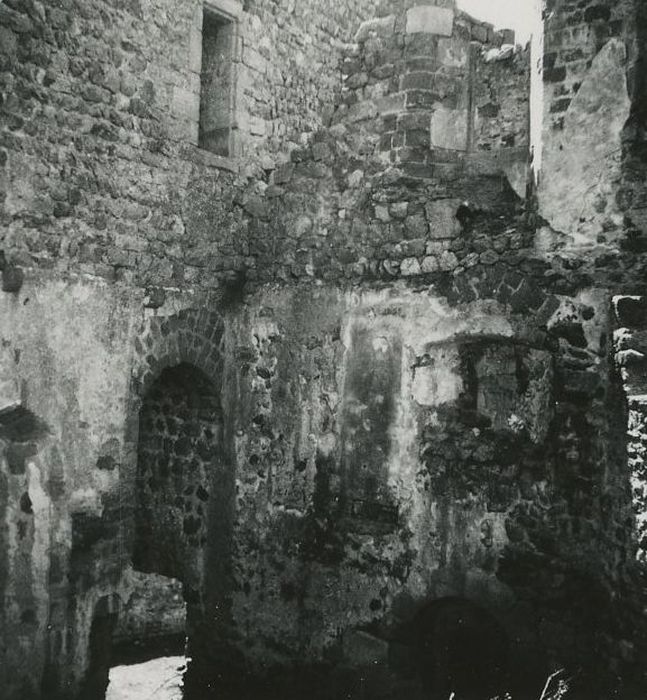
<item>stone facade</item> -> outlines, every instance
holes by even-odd
[[[143,595],[171,575],[186,601],[189,664],[186,697],[292,697],[403,697],[480,693],[539,698],[546,676],[558,667],[578,671],[576,697],[640,697],[646,645],[640,630],[644,546],[643,294],[640,204],[643,22],[630,4],[552,3],[546,25],[544,170],[536,190],[528,168],[530,56],[510,35],[461,13],[450,0],[361,2],[98,0],[92,2],[13,0],[0,4],[0,178],[2,239],[0,460],[0,686],[8,699],[99,697],[105,688],[112,639],[158,635],[183,623],[171,615],[157,626],[142,623]],[[205,56],[226,56],[228,126],[226,151],[200,141]],[[227,43],[203,53],[205,11],[227,23]]]

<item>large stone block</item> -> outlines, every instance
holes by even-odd
[[[455,371],[459,364],[458,348],[454,344],[432,347],[427,354],[426,362],[414,367],[411,389],[413,399],[420,406],[432,407],[451,403],[457,400],[463,388],[462,377]]]
[[[173,90],[172,111],[175,117],[189,119],[195,121],[199,118],[200,102],[200,98],[199,93],[188,90],[182,87],[174,86]]]
[[[439,107],[433,114],[431,122],[431,143],[432,147],[444,148],[454,150],[459,150],[464,151],[467,147],[468,123],[468,115],[467,110],[461,109],[450,109],[443,107]]]
[[[384,116],[393,114],[397,114],[405,108],[405,104],[406,94],[402,92],[390,94],[376,100],[375,103],[379,115]]]
[[[456,214],[462,201],[455,199],[446,199],[429,202],[425,208],[426,217],[429,224],[429,232],[431,237],[435,239],[451,239],[457,237],[461,231],[461,226]]]
[[[354,666],[360,666],[386,663],[388,658],[388,644],[383,640],[361,631],[350,631],[345,634],[343,640],[343,650],[344,656],[348,662]]]
[[[452,9],[433,6],[417,6],[407,10],[406,27],[406,34],[421,33],[426,33],[444,36],[452,36],[453,28],[454,13]]]
[[[630,328],[638,328],[642,329],[647,328],[647,301],[645,298],[636,296],[619,296],[613,299],[618,320],[621,324]]]

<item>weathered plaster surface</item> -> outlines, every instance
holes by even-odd
[[[308,318],[293,317],[288,296],[279,294],[263,298],[264,316],[271,310],[275,341],[292,354],[308,337],[315,346],[309,353],[305,348],[293,356],[291,373],[283,378],[290,396],[292,386],[299,387],[292,426],[301,424],[309,436],[288,438],[282,451],[288,461],[280,470],[290,472],[290,462],[298,461],[289,445],[305,444],[299,451],[306,490],[300,502],[270,497],[267,530],[290,525],[299,532],[318,507],[317,499],[329,498],[319,517],[328,518],[335,512],[347,523],[326,546],[323,540],[321,551],[312,550],[313,561],[297,575],[302,587],[296,595],[301,602],[304,628],[294,627],[284,643],[293,645],[301,635],[309,640],[303,652],[315,660],[325,646],[335,643],[338,629],[343,627],[351,609],[356,622],[370,622],[407,579],[409,566],[418,572],[406,587],[415,598],[429,595],[431,570],[417,558],[431,560],[429,535],[434,525],[428,521],[429,495],[421,492],[417,476],[419,470],[419,401],[432,410],[457,399],[461,384],[455,352],[452,363],[452,343],[459,337],[484,334],[509,339],[514,331],[498,309],[486,303],[454,311],[431,293],[419,294],[396,288],[379,293],[371,292],[332,296],[326,291],[304,303],[309,311]],[[274,636],[284,621],[295,617],[288,612],[297,601],[278,594],[290,579],[278,570],[269,594],[269,570],[264,576],[262,589],[247,580],[249,593],[235,596],[236,618],[247,618],[251,635]],[[335,354],[340,360],[331,373],[307,372],[309,354],[322,369],[327,366],[328,342],[321,335],[322,324],[344,341]],[[366,518],[364,510],[353,514],[353,498],[397,510],[394,521],[389,512]],[[251,484],[239,483],[247,498],[270,486],[270,475],[259,471]],[[276,597],[265,613],[259,614],[259,603],[249,604],[258,595]],[[399,584],[387,572],[393,567],[404,566]],[[436,368],[432,377],[419,382],[420,370]],[[370,557],[378,557],[382,564],[371,574]],[[282,421],[269,415],[274,435]],[[403,529],[414,539],[403,546]],[[328,493],[323,493],[322,478],[326,477]],[[381,601],[377,609],[370,606],[374,600]],[[378,371],[385,361],[386,374]],[[331,561],[326,565],[326,547]]]
[[[539,246],[547,253],[558,251],[577,251],[616,244],[622,233],[622,212],[616,200],[621,181],[622,147],[623,129],[628,118],[631,104],[627,88],[625,43],[618,39],[610,39],[594,58],[575,95],[563,115],[563,120],[559,129],[546,132],[543,147],[543,170],[538,191],[539,211],[550,227],[540,233]],[[548,101],[545,109],[554,107],[553,103]]]
[[[608,149],[628,108],[623,54],[622,29],[609,7],[558,3],[545,73],[554,157],[544,179],[555,198],[524,200],[528,154],[528,54],[501,48],[509,36],[454,10],[452,1],[381,3],[378,20],[360,24],[371,3],[282,2],[247,2],[240,14],[239,137],[248,161],[226,164],[194,147],[200,4],[188,3],[178,15],[146,3],[11,3],[0,4],[3,108],[9,117],[0,144],[3,240],[1,369],[0,586],[6,649],[0,680],[10,699],[101,694],[107,675],[111,634],[121,604],[133,600],[131,564],[161,575],[168,550],[186,602],[189,645],[188,697],[204,698],[204,688],[250,681],[290,683],[294,667],[319,666],[336,698],[348,693],[331,680],[364,678],[392,696],[423,697],[427,679],[448,661],[442,649],[449,618],[465,613],[476,626],[493,616],[497,633],[482,646],[494,652],[502,635],[513,639],[515,680],[541,683],[554,663],[587,667],[588,700],[640,654],[620,591],[630,588],[635,539],[626,445],[626,402],[611,353],[610,286],[625,274],[615,256],[588,256],[589,247],[617,242],[616,163]],[[641,338],[639,328],[617,359],[638,387]],[[204,382],[213,401],[207,406],[191,391]],[[640,477],[640,450],[631,446],[633,476]],[[587,191],[567,192],[584,169]],[[542,216],[557,230],[534,237]],[[184,369],[166,384],[163,373],[180,365]],[[585,201],[584,222],[570,204]],[[566,12],[578,30],[560,24]],[[576,156],[557,157],[560,144]]]
[[[80,623],[72,637],[67,632],[74,618],[81,620],[87,608],[91,611],[103,588],[111,592],[118,580],[124,554],[115,546],[85,570],[81,579],[74,580],[70,551],[75,534],[71,529],[74,518],[100,518],[105,511],[107,498],[118,498],[120,451],[115,449],[115,468],[107,472],[96,467],[107,445],[124,443],[124,408],[127,402],[133,325],[137,312],[137,301],[100,281],[28,280],[19,294],[1,296],[2,344],[14,358],[8,377],[20,386],[20,409],[30,411],[36,424],[17,434],[3,421],[2,448],[2,480],[7,484],[9,501],[1,516],[7,533],[3,545],[3,560],[8,565],[3,591],[3,627],[8,637],[15,635],[20,643],[7,645],[1,668],[12,670],[1,682],[9,697],[16,693],[32,698],[36,693],[47,661],[59,663],[60,657],[77,660],[66,671],[73,677],[84,666],[89,628]],[[69,585],[75,589],[75,606],[70,595]]]

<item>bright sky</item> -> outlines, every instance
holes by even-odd
[[[459,7],[467,12],[476,19],[483,20],[494,24],[496,29],[509,28],[515,30],[517,43],[526,44],[540,16],[539,4],[541,0],[458,0],[457,3]]]

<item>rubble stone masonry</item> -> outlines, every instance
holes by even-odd
[[[297,697],[449,697],[452,692],[538,698],[549,673],[567,667],[577,698],[642,697],[644,686],[644,392],[645,271],[642,218],[644,17],[638,4],[552,2],[546,9],[544,168],[537,185],[529,170],[530,50],[515,45],[513,34],[467,16],[449,0],[207,0],[7,0],[0,4],[0,268],[0,695],[8,700],[97,698],[105,691],[112,641],[180,624],[170,615],[158,624],[139,623],[138,610],[161,610],[141,598],[170,575],[186,601],[189,664],[186,698]],[[204,73],[214,77],[213,58],[222,55],[222,93],[207,120],[213,141],[200,140]],[[208,70],[203,66],[204,12],[230,32],[210,45]]]

